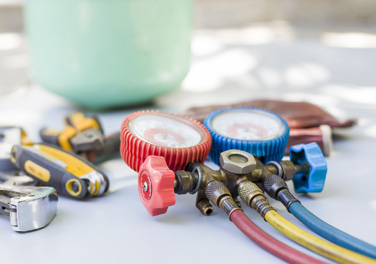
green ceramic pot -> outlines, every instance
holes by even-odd
[[[133,105],[149,101],[158,96],[177,88],[188,72],[190,59],[190,43],[192,24],[192,0],[25,0],[25,22],[29,43],[29,49],[31,57],[31,71],[33,79],[43,87],[67,98],[76,103],[89,108],[103,108]]]

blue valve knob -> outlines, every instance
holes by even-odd
[[[258,158],[264,163],[271,161],[280,161],[284,155],[289,135],[289,128],[285,120],[276,114],[266,110],[248,107],[238,107],[218,110],[208,115],[204,122],[204,126],[208,129],[212,137],[212,146],[208,157],[219,166],[219,157],[221,152],[231,149],[236,149],[248,152]]]
[[[301,144],[290,147],[290,160],[296,165],[306,165],[309,169],[305,172],[295,174],[293,180],[295,192],[300,193],[304,193],[321,192],[324,187],[327,171],[327,166],[326,161],[322,153],[320,147],[315,142],[307,144]]]

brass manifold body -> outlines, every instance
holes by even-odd
[[[284,196],[283,189],[280,184],[273,186],[273,182],[268,186],[268,179],[277,177],[284,181],[292,180],[296,173],[306,173],[309,169],[309,165],[296,165],[290,161],[269,162],[265,165],[251,154],[240,150],[229,150],[221,153],[220,158],[220,170],[214,170],[200,163],[190,163],[185,170],[175,171],[174,192],[177,194],[197,193],[196,206],[202,214],[208,216],[212,214],[213,210],[213,205],[220,207],[229,215],[234,211],[240,209],[241,204],[237,197],[239,197],[249,206],[259,212],[262,217],[270,210],[273,210],[265,197],[263,189],[268,188],[268,193],[277,195],[280,190],[279,196]],[[286,197],[286,201],[290,203],[297,200],[293,197]],[[286,196],[291,196],[287,191]]]

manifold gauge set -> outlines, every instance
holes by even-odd
[[[292,181],[295,193],[306,193],[321,192],[324,187],[327,170],[327,164],[319,146],[315,143],[295,145],[289,149],[290,159],[283,159],[289,135],[289,128],[285,120],[276,114],[262,109],[243,107],[217,110],[208,115],[202,124],[190,118],[181,115],[157,111],[139,111],[127,116],[121,125],[120,140],[120,153],[126,164],[138,173],[138,188],[140,199],[151,216],[155,216],[167,213],[169,207],[176,203],[175,195],[196,194],[196,207],[205,216],[211,215],[215,207],[222,209],[233,223],[249,238],[270,253],[289,263],[326,263],[279,241],[258,227],[241,209],[243,204],[257,211],[263,219],[290,239],[304,247],[332,261],[340,263],[376,263],[376,247],[352,236],[328,224],[309,211],[290,191],[285,181]],[[271,198],[280,201],[290,213],[316,234],[305,231],[284,218],[271,206],[265,193]],[[203,163],[208,158],[220,167],[215,171]]]

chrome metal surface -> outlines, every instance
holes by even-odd
[[[0,184],[0,204],[2,204],[3,211],[0,212],[10,215],[10,222],[13,230],[20,232],[26,232],[42,228],[49,224],[56,214],[58,197],[55,189],[51,187],[20,186],[15,186]]]
[[[75,152],[83,151],[96,150],[100,149],[103,146],[104,142],[104,138],[102,132],[97,129],[88,129],[79,133],[71,139],[72,146]]]
[[[97,193],[94,195],[101,195],[105,192],[107,185],[107,183],[103,175],[100,173],[96,171],[93,171],[80,177],[82,179],[86,179],[90,182],[93,187],[93,190],[91,190],[91,186],[89,185],[88,184],[88,189],[90,193]],[[99,183],[99,191],[96,190],[97,182]]]

